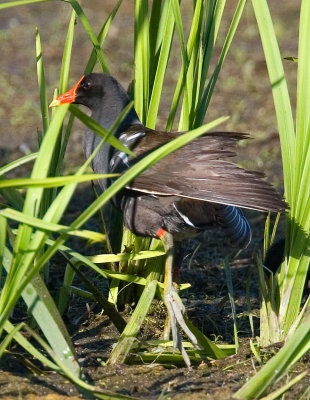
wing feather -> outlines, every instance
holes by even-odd
[[[129,185],[130,189],[142,192],[163,195],[176,195],[182,197],[247,208],[263,211],[283,211],[288,207],[282,198],[270,184],[263,179],[264,175],[257,172],[244,170],[226,159],[236,156],[235,148],[238,141],[247,138],[246,134],[230,132],[211,132],[197,139],[164,158],[141,174]],[[177,136],[178,133],[157,132],[149,130],[146,136],[152,135],[153,150]],[[139,159],[151,151],[146,145],[150,143],[145,136],[134,150],[138,157],[129,161],[132,165]]]

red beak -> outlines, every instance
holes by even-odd
[[[84,74],[80,80],[79,80],[75,86],[66,92],[59,96],[54,100],[51,102],[50,107],[58,106],[62,104],[68,103],[72,103],[75,101],[76,97],[76,91],[84,77]]]

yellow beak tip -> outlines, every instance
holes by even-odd
[[[61,103],[59,100],[55,99],[50,103],[49,107],[52,107],[59,106]]]

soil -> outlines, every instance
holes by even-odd
[[[265,215],[254,212],[246,213],[253,230],[252,244],[231,263],[235,302],[239,327],[240,349],[238,353],[221,360],[200,363],[189,370],[181,366],[153,364],[123,365],[106,366],[105,362],[120,335],[96,304],[73,296],[66,317],[66,322],[87,380],[107,391],[151,399],[229,399],[260,367],[250,348],[249,339],[259,334],[259,297],[255,259],[262,246]],[[37,25],[41,36],[49,100],[58,81],[65,35],[71,11],[68,4],[54,2],[14,8],[0,12],[1,73],[0,80],[1,103],[0,112],[0,124],[2,139],[0,147],[1,166],[37,148],[37,131],[41,130],[39,97],[36,80],[35,47],[35,29]],[[243,166],[265,172],[268,180],[281,190],[283,185],[280,148],[274,109],[265,63],[251,4],[249,1],[218,82],[207,116],[208,121],[225,114],[231,117],[222,129],[249,132],[253,139],[239,146],[239,159]],[[208,336],[220,343],[233,343],[233,324],[223,264],[223,259],[230,250],[218,231],[211,235],[204,234],[186,243],[186,255],[181,267],[180,282],[191,282],[191,287],[182,294],[189,319]],[[18,348],[13,344],[9,352],[2,360],[0,366],[0,399],[39,399],[86,398],[68,381],[57,374],[35,370],[25,363],[25,359],[14,355]],[[103,47],[111,73],[127,87],[133,77],[133,1],[124,0]],[[270,4],[283,56],[297,56],[299,0],[278,1],[271,0]],[[75,83],[82,74],[91,50],[91,46],[80,22],[77,22],[69,85]],[[76,123],[68,148],[65,164],[66,173],[74,172],[84,159],[81,144],[84,127]],[[161,303],[155,302],[138,339],[153,339],[159,337],[164,323],[165,313]],[[174,72],[180,63],[180,55],[174,49],[157,126],[163,128],[176,80]],[[96,32],[116,1],[82,1],[82,5]],[[94,200],[89,185],[81,185],[68,210],[65,220],[70,220]],[[59,255],[53,261],[51,269],[52,290],[56,290],[61,281],[65,262]],[[219,44],[223,41],[236,5],[236,1],[229,1],[226,7],[219,37]],[[285,67],[293,106],[296,98],[295,88],[296,63],[286,62]],[[308,388],[309,380],[308,376],[286,394],[286,399],[298,399]],[[250,328],[247,305],[246,280],[251,279],[249,299],[254,317],[254,335]],[[309,367],[309,360],[305,357],[278,385]],[[103,249],[96,247],[87,248],[80,242],[72,242],[73,246],[87,254],[103,253]],[[278,344],[264,350],[264,361],[271,357],[282,344]],[[184,20],[188,25],[191,2],[183,2]],[[100,230],[97,218],[93,218],[87,225],[88,229]],[[27,176],[31,166],[26,166],[17,172],[21,176]],[[284,224],[281,220],[278,237],[284,234]],[[17,321],[20,317],[17,309],[12,318]],[[130,313],[124,311],[124,317],[128,320]],[[215,61],[219,53],[219,46],[215,52]],[[98,279],[89,272],[91,278]]]

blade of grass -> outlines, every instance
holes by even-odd
[[[60,79],[59,86],[59,93],[63,93],[67,90],[70,67],[71,56],[73,43],[74,34],[74,30],[76,18],[76,14],[74,10],[73,10],[71,14],[70,22],[69,22],[67,34],[64,48],[62,62]]]
[[[103,25],[98,36],[98,42],[100,45],[101,48],[103,44],[110,27],[113,20],[123,0],[119,0],[106,20]],[[96,51],[93,49],[86,67],[84,71],[85,74],[92,72],[97,60]]]
[[[270,246],[270,219],[271,215],[270,212],[269,212],[266,218],[265,224],[264,235],[264,243],[263,256],[264,261],[267,254],[268,250]]]
[[[12,1],[1,4],[0,5],[0,10],[3,9],[10,8],[12,7],[25,5],[32,4],[48,2],[55,1],[60,1],[58,0],[20,0],[16,1]]]
[[[255,336],[254,324],[253,319],[253,314],[251,305],[250,294],[251,293],[250,288],[251,279],[252,275],[252,271],[250,269],[249,271],[246,283],[246,296],[247,312],[249,320],[249,322],[251,330],[252,338],[256,337]]]
[[[67,89],[70,67],[70,63],[73,43],[75,22],[76,18],[76,14],[74,10],[72,10],[70,21],[68,27],[64,48],[60,75],[59,90],[60,93],[64,93]],[[68,140],[68,129],[66,129],[65,134],[65,140],[63,140],[62,130],[55,144],[53,155],[51,163],[49,175],[54,176],[61,175],[64,154]],[[44,200],[45,204],[40,208],[41,215],[44,215],[48,207],[56,196],[58,191],[54,189],[52,190],[47,190],[44,195]],[[70,120],[67,127],[70,127]]]
[[[147,112],[149,91],[149,32],[148,9],[148,2],[141,0],[135,0],[134,16],[134,58],[135,62],[134,73],[134,106],[141,122],[145,124]]]
[[[182,66],[182,71],[179,77],[183,76],[183,90],[184,92],[183,101],[179,123],[178,130],[182,131],[189,129],[189,98],[191,98],[191,93],[192,82],[188,82],[188,78],[191,78],[189,74],[187,74],[189,63],[189,58],[186,50],[185,43],[181,14],[180,7],[178,0],[172,0],[172,5],[175,22],[179,39],[180,48],[181,52]]]
[[[88,181],[100,179],[108,177],[116,177],[120,174],[84,174],[86,175],[75,176],[77,175],[55,177],[39,179],[29,178],[12,179],[4,180],[0,180],[0,189],[7,188],[51,188],[56,187],[63,186],[74,183],[80,183]]]
[[[293,164],[295,157],[295,132],[291,106],[288,90],[283,67],[282,60],[273,25],[267,2],[266,0],[252,0],[252,3],[261,38],[271,84],[278,124],[281,144],[284,178],[286,199],[291,207],[293,196],[292,180],[294,168]]]
[[[5,174],[19,167],[20,166],[25,164],[36,159],[38,155],[38,153],[31,153],[31,154],[24,156],[7,164],[0,168],[0,176]]]
[[[206,9],[206,14],[204,28],[202,45],[201,64],[201,73],[200,84],[198,94],[198,98],[200,102],[204,91],[204,87],[209,69],[210,64],[217,37],[218,31],[226,2],[226,0],[220,0],[218,1],[211,1],[207,2]]]
[[[18,211],[7,208],[7,209],[0,210],[0,215],[5,217],[25,224],[44,231],[48,231],[60,233],[64,233],[75,236],[87,239],[92,241],[99,242],[105,241],[106,236],[100,233],[86,230],[80,230],[82,231],[74,230],[72,231],[70,228],[64,225],[56,224],[49,222],[40,220],[41,219],[28,216]]]
[[[48,105],[46,89],[45,78],[44,67],[42,53],[41,41],[39,33],[38,28],[36,28],[36,48],[37,70],[37,74],[40,97],[41,112],[43,127],[43,131],[46,132],[49,125],[49,118]]]
[[[18,333],[22,327],[24,325],[21,323],[13,327],[12,331],[7,334],[3,339],[0,344],[0,358],[2,358],[3,354],[7,348],[10,344],[13,339],[14,335]]]
[[[218,346],[213,343],[196,327],[185,317],[184,316],[184,320],[186,324],[191,331],[196,337],[199,344],[203,349],[204,352],[209,356],[213,358],[218,359],[225,357],[226,355],[223,350],[221,350]]]
[[[7,235],[7,219],[2,216],[0,216],[0,282],[2,282],[3,263],[4,259],[4,255],[6,243]]]
[[[96,36],[84,12],[79,3],[75,0],[66,0],[66,2],[71,4],[76,13],[84,27],[92,43],[102,70],[103,72],[108,73],[109,71],[107,64],[100,45]]]
[[[200,0],[196,2],[195,10],[188,40],[187,47],[188,58],[191,59],[195,44],[195,38],[197,42],[200,38],[201,28],[201,24],[203,16],[202,9],[202,1]],[[171,107],[166,126],[166,129],[170,131],[172,128],[176,113],[177,109],[184,87],[184,81],[187,70],[187,66],[183,60],[182,68],[180,72],[178,80],[172,101]],[[178,30],[182,30],[180,26]],[[189,84],[188,81],[187,88]]]
[[[270,245],[273,245],[275,238],[276,233],[278,225],[281,215],[281,213],[278,213],[275,221],[270,240]]]
[[[236,311],[234,299],[234,297],[232,279],[230,266],[227,258],[225,258],[224,261],[225,272],[229,298],[231,306],[234,326],[234,338],[236,350],[237,353],[239,348],[238,331],[238,327]]]
[[[164,26],[164,30],[163,39],[161,44],[159,56],[156,70],[149,106],[146,125],[154,130],[156,123],[163,84],[165,74],[170,53],[174,28],[174,22],[173,11],[171,5],[171,1],[169,1],[167,13]]]
[[[219,60],[214,71],[197,107],[195,120],[194,121],[194,127],[201,125],[203,120],[205,116],[206,111],[210,102],[211,98],[218,76],[223,64],[226,57],[234,36],[242,15],[246,2],[246,0],[239,0],[239,1],[230,26],[220,55]]]
[[[296,160],[299,170],[297,170],[298,176],[301,177],[308,151],[310,139],[308,134],[310,115],[309,111],[310,97],[308,91],[309,91],[310,83],[309,65],[310,59],[307,43],[307,39],[310,33],[309,22],[310,9],[308,1],[301,1],[299,34],[298,57],[299,58],[298,65],[297,94],[296,121]],[[298,192],[295,193],[298,197]]]
[[[157,285],[157,281],[149,281],[146,285],[144,290],[135,309],[118,342],[111,353],[108,362],[110,364],[114,364],[119,362],[119,360],[124,358],[129,352],[131,348],[128,345],[128,338],[134,338],[138,333],[151,305],[153,299],[155,295]]]
[[[158,63],[158,53],[156,47],[159,30],[159,26],[161,21],[162,4],[162,0],[154,0],[152,5],[149,26],[149,57],[153,62],[150,63],[149,79],[150,81],[150,92],[152,92],[153,87],[153,83],[155,79],[155,74]]]

